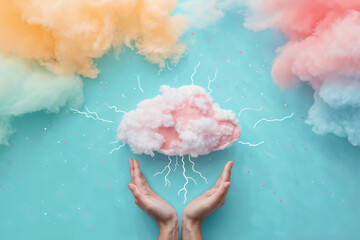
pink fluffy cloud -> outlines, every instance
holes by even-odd
[[[136,109],[125,114],[118,128],[118,139],[124,143],[128,144],[133,152],[141,155],[142,153],[154,156],[154,151],[167,155],[190,155],[194,157],[207,154],[215,150],[221,150],[231,146],[232,143],[240,137],[241,131],[240,127],[234,113],[230,110],[224,110],[219,107],[202,87],[193,86],[183,86],[179,88],[172,88],[168,86],[161,86],[160,90],[162,94],[152,99],[148,99],[139,103]]]
[[[268,28],[273,28],[281,30],[289,40],[285,45],[278,49],[278,56],[275,60],[272,69],[273,80],[283,88],[295,86],[299,82],[307,82],[315,89],[314,97],[315,101],[309,112],[308,124],[312,125],[314,131],[319,134],[331,133],[347,138],[354,145],[360,145],[360,130],[358,126],[360,121],[360,36],[360,1],[348,0],[268,0],[264,1],[251,1],[251,5],[255,11],[253,15],[247,18],[244,26],[256,30],[260,30]]]

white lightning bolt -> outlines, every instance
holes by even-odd
[[[238,114],[238,117],[240,117],[241,113],[244,111],[248,110],[257,111],[261,111],[263,109],[262,105],[259,109],[251,108],[245,107],[247,108],[242,109]]]
[[[88,118],[90,118],[94,120],[97,120],[109,123],[113,123],[113,121],[106,120],[102,118],[100,118],[96,112],[92,112],[86,107],[88,106],[84,106],[87,112],[86,114],[86,112],[82,112],[76,109],[70,108],[70,110],[71,110],[75,113],[81,114],[84,115]],[[96,118],[93,116],[87,114],[93,114],[97,117]]]
[[[194,67],[194,71],[192,75],[191,76],[192,85],[194,85],[194,79],[193,78],[196,73],[197,69],[200,65],[200,60],[199,63]]]
[[[281,119],[271,119],[271,120],[264,118],[260,119],[259,121],[255,123],[254,128],[256,128],[256,127],[260,122],[264,121],[271,122],[278,121],[282,121],[288,118],[291,118],[294,114],[293,112],[292,114]]]
[[[174,171],[178,168],[176,167],[179,166],[178,161],[178,156],[176,154],[176,162],[175,167],[173,171]]]
[[[209,94],[211,94],[213,90],[209,88],[211,87],[210,86],[211,82],[215,81],[217,76],[218,70],[217,68],[216,71],[214,75],[214,77],[211,81],[210,77],[208,77],[208,82],[209,80],[208,85]]]
[[[207,178],[206,178],[201,174],[202,173],[194,169],[195,165],[195,164],[191,159],[190,154],[189,156],[189,160],[192,164],[192,170],[196,173],[200,175],[200,177],[204,179],[207,184],[208,184]]]
[[[144,93],[143,89],[141,88],[140,81],[140,75],[134,75],[137,77],[138,85],[138,86],[142,93]]]
[[[115,112],[127,113],[126,112],[122,110],[118,110],[116,106],[111,106],[106,103],[106,106],[110,109],[114,109]]]
[[[160,172],[155,173],[153,176],[154,177],[159,174],[162,174],[167,168],[168,170],[168,171],[164,178],[165,182],[165,188],[167,185],[168,184],[170,188],[170,183],[171,185],[170,181],[167,178],[167,177],[169,174],[171,170],[170,166],[172,162],[171,158],[170,157],[169,155],[168,158],[169,162],[167,166],[165,166],[163,170]]]
[[[183,175],[186,180],[185,185],[184,183],[183,188],[178,191],[178,197],[180,193],[180,192],[184,191],[184,204],[187,200],[187,191],[186,187],[189,181],[187,180],[189,179],[193,180],[196,185],[198,183],[191,177],[187,177],[186,174],[185,167],[184,156],[182,156],[181,162],[182,160]]]
[[[226,102],[230,101],[233,97],[234,96],[231,97],[224,102]]]
[[[264,143],[264,141],[260,142],[256,144],[252,144],[248,142],[237,141],[240,143],[244,145],[249,145],[251,147],[255,147],[260,145]]]
[[[125,144],[123,144],[118,147],[111,150],[108,154],[111,154],[115,151],[117,151],[121,148],[125,146]]]

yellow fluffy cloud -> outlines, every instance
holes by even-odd
[[[179,43],[179,39],[186,29],[188,24],[188,19],[182,15],[170,16],[178,0],[100,0],[96,1],[82,0],[0,0],[0,52],[4,54],[14,54],[22,58],[38,61],[42,65],[57,74],[66,74],[77,73],[90,78],[95,78],[99,72],[94,64],[93,60],[100,57],[112,48],[119,48],[123,46],[136,47],[139,54],[144,55],[146,59],[159,65],[162,69],[168,59],[172,63],[176,63],[185,50],[185,46]]]

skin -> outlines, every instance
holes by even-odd
[[[131,159],[129,161],[131,176],[131,182],[128,186],[134,196],[135,203],[148,214],[158,223],[160,231],[159,238],[157,239],[179,239],[179,226],[176,212],[173,207],[155,193],[149,186],[145,178],[141,173],[138,161]],[[213,187],[200,196],[189,203],[184,210],[182,220],[182,240],[188,240],[195,239],[197,240],[202,239],[201,232],[201,225],[204,219],[225,204],[225,198],[230,186],[230,181],[231,169],[233,165],[232,161],[227,162],[221,175]]]
[[[185,240],[195,239],[197,240],[202,239],[201,232],[201,225],[204,219],[214,212],[214,211],[223,206],[225,202],[225,198],[230,186],[230,181],[231,169],[233,165],[232,161],[227,162],[221,175],[213,187],[200,196],[189,203],[186,207],[183,213],[182,222],[182,232],[183,236],[182,239]]]
[[[138,161],[130,158],[129,162],[131,175],[131,184],[128,185],[128,187],[134,195],[135,204],[137,205],[149,215],[156,221],[159,227],[160,232],[158,240],[179,240],[179,227],[178,220],[176,212],[173,207],[155,193],[149,186],[145,178],[140,171],[140,169]]]

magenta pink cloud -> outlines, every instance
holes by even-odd
[[[273,80],[283,88],[291,87],[302,81],[310,84],[315,91],[314,98],[315,102],[309,112],[309,118],[306,122],[312,125],[314,131],[320,134],[331,133],[348,138],[353,145],[360,145],[360,131],[358,127],[360,120],[360,28],[360,1],[346,0],[265,0],[263,1],[251,1],[250,5],[255,9],[255,13],[246,20],[245,26],[255,30],[270,28],[278,29],[284,33],[289,40],[286,44],[278,49],[278,56],[273,63],[272,72]]]
[[[118,129],[118,137],[120,141],[128,144],[133,152],[139,154],[145,153],[153,156],[155,151],[159,152],[166,155],[190,155],[194,157],[207,154],[215,150],[221,150],[231,146],[232,143],[240,137],[241,131],[234,113],[230,110],[224,110],[219,107],[202,87],[193,86],[183,86],[177,89],[164,86],[160,88],[162,95],[140,102],[135,110],[129,112],[124,115]]]

